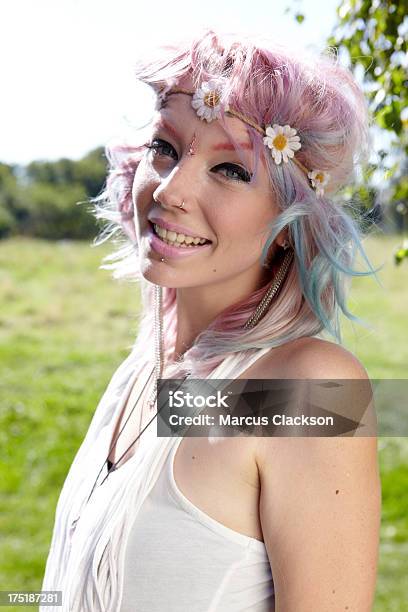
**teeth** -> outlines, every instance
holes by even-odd
[[[207,241],[204,238],[188,236],[183,234],[179,234],[173,231],[167,230],[161,227],[156,224],[154,224],[155,231],[160,237],[164,242],[173,246],[179,247],[183,245],[183,247],[190,246],[190,247],[199,244],[203,244]]]

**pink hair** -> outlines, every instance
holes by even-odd
[[[178,84],[188,75],[197,86],[204,80],[222,75],[228,77],[221,104],[225,109],[228,104],[259,125],[288,124],[297,129],[302,145],[295,157],[307,168],[327,171],[330,175],[330,194],[318,198],[304,172],[291,162],[276,165],[271,156],[266,153],[261,134],[246,124],[247,131],[254,148],[255,171],[260,160],[264,163],[270,176],[271,192],[279,204],[280,213],[271,226],[265,253],[281,230],[287,227],[296,254],[281,290],[264,318],[252,330],[244,330],[243,326],[269,287],[269,283],[240,303],[232,305],[219,315],[196,339],[194,344],[184,355],[183,362],[169,365],[164,375],[173,376],[189,372],[192,377],[203,378],[229,353],[242,350],[277,346],[295,338],[319,334],[325,330],[341,341],[339,313],[359,321],[346,307],[348,281],[353,276],[375,274],[362,246],[362,234],[358,222],[332,197],[338,189],[351,181],[356,164],[367,156],[368,147],[368,123],[366,101],[350,72],[341,67],[333,54],[320,56],[300,55],[264,39],[256,40],[245,35],[219,34],[206,30],[202,36],[180,45],[163,47],[155,53],[155,58],[140,60],[136,66],[136,78],[152,87],[156,94],[161,88]],[[106,148],[110,169],[105,191],[94,200],[96,216],[110,222],[95,244],[100,244],[120,231],[122,239],[120,250],[103,260],[114,262],[100,267],[113,270],[113,277],[141,281],[143,298],[140,329],[134,348],[141,348],[141,341],[153,327],[152,306],[153,286],[142,278],[137,265],[137,246],[133,220],[132,185],[137,166],[145,150],[141,140],[133,144],[120,143]],[[176,309],[176,289],[164,288],[163,312],[165,354],[169,357],[174,346],[177,332]],[[367,272],[358,272],[351,267],[358,249],[369,267]],[[271,270],[271,281],[280,261],[278,252]],[[220,122],[235,142],[221,113]]]

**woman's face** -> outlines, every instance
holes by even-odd
[[[248,183],[249,173],[253,173],[251,145],[245,124],[237,118],[226,117],[228,128],[236,140],[244,146],[245,165],[239,158],[218,119],[208,123],[200,119],[191,105],[191,96],[180,94],[169,95],[165,108],[158,111],[154,119],[149,143],[155,148],[146,150],[135,174],[132,193],[142,275],[152,283],[175,288],[210,286],[221,282],[226,289],[230,283],[239,283],[244,294],[258,289],[265,281],[265,269],[261,265],[261,255],[268,233],[268,225],[278,213],[271,191],[269,180],[263,163],[259,164],[256,182]],[[152,218],[160,222],[182,227],[185,235],[210,240],[211,244],[194,248],[183,246],[164,252],[167,246],[157,236],[153,237]],[[189,154],[192,141],[194,155]],[[184,209],[178,207],[184,201]],[[170,234],[170,240],[177,237]]]

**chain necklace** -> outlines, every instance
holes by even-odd
[[[162,376],[163,362],[163,334],[162,305],[162,287],[155,284],[154,293],[154,320],[155,342],[155,364],[146,382],[124,424],[116,437],[111,444],[108,453],[108,455],[99,471],[90,493],[85,503],[87,505],[96,487],[100,475],[108,461],[110,452],[115,446],[118,439],[122,433],[133,412],[138,405],[141,398],[154,372],[155,374],[156,382],[147,402],[150,411],[152,410],[157,401],[158,381]],[[274,279],[274,281],[267,293],[252,315],[245,324],[245,328],[254,327],[262,317],[269,306],[271,301],[276,294],[282,283],[285,277],[293,257],[293,252],[290,251],[285,254],[284,260]],[[122,454],[112,465],[108,470],[106,475],[99,486],[102,486],[109,476],[116,468],[122,459],[134,445],[158,415],[161,409],[160,407],[134,440]],[[75,529],[76,525],[80,517],[80,514],[71,524],[71,534]],[[182,386],[188,375],[187,374],[181,384]]]
[[[104,462],[99,471],[90,493],[83,507],[87,505],[96,487],[99,477],[108,461],[111,450],[115,447],[117,441],[144,393],[147,386],[151,380],[153,373],[155,373],[156,383],[154,386],[149,398],[146,403],[149,407],[149,411],[153,409],[157,399],[157,388],[158,380],[161,378],[163,366],[162,347],[163,343],[162,332],[163,327],[162,318],[162,287],[155,284],[154,295],[154,309],[155,317],[154,321],[155,339],[155,364],[135,403],[125,422],[110,446],[107,457]],[[122,454],[117,461],[115,461],[109,469],[107,474],[99,485],[100,487],[106,481],[110,473],[114,471],[119,463],[157,416],[160,410],[156,412],[134,440]],[[75,529],[81,515],[82,509],[78,517],[72,522],[70,531],[71,535]]]

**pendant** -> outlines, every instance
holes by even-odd
[[[69,537],[70,535],[71,539],[75,531],[77,524],[79,520],[80,516],[78,516],[71,524],[69,532]]]
[[[153,410],[155,405],[155,401],[149,400],[148,400],[147,404],[149,412]]]

